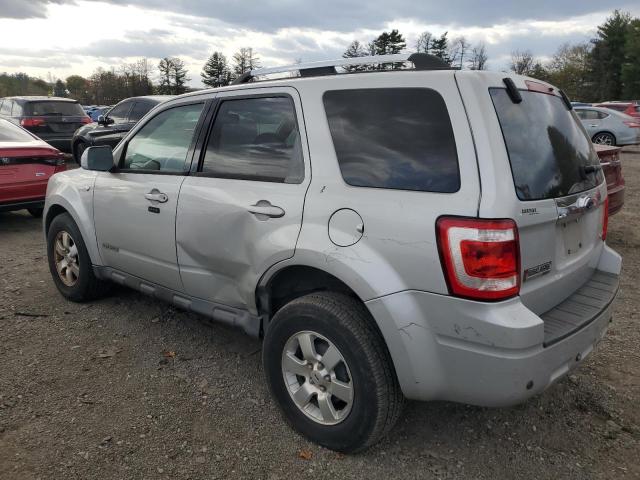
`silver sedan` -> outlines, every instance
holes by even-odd
[[[640,120],[627,115],[607,108],[586,106],[575,106],[574,109],[591,138],[594,143],[608,145],[630,145],[640,143]]]

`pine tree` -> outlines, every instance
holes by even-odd
[[[626,98],[632,99],[636,99],[640,98],[640,19],[637,18],[632,20],[628,28],[625,45],[625,62],[622,67],[621,77],[623,84],[623,93]]]
[[[161,59],[158,65],[158,69],[160,74],[160,82],[158,86],[158,94],[172,94],[172,80],[171,70],[172,58],[166,57]]]
[[[430,53],[440,58],[447,63],[451,64],[451,60],[448,53],[449,49],[447,36],[448,32],[446,32],[438,38],[434,38],[431,42]]]
[[[176,57],[172,58],[170,74],[173,82],[173,94],[178,95],[187,92],[186,82],[190,80],[187,76],[187,71],[182,60]]]
[[[201,74],[203,83],[208,86],[213,87],[219,87],[227,85],[230,80],[230,73],[226,57],[220,52],[215,51],[209,58],[205,65]]]
[[[372,43],[371,46],[375,55],[388,55],[401,53],[406,47],[406,42],[401,34],[395,29],[390,32],[384,32],[377,37]],[[381,65],[377,68],[383,69],[388,68],[395,69],[402,68],[403,63],[395,63],[387,65]]]

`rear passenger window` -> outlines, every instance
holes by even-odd
[[[170,108],[158,114],[148,121],[131,139],[127,145],[122,168],[129,170],[139,170],[149,173],[163,172],[170,173],[181,173],[186,170],[185,165],[186,157],[193,140],[195,130],[203,107],[201,103]]]
[[[201,172],[214,177],[282,183],[301,183],[304,178],[304,167],[300,137],[298,129],[293,101],[288,97],[258,97],[223,101],[215,118],[203,161]]]
[[[456,147],[452,127],[444,99],[436,91],[425,88],[394,88],[327,91],[322,97],[336,154],[343,178],[349,185],[367,187],[449,193],[457,191],[461,187]]]

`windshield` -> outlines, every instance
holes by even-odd
[[[560,97],[536,92],[520,91],[523,101],[517,104],[512,102],[505,88],[492,88],[490,92],[500,123],[510,162],[517,195],[520,200],[536,200],[566,196],[593,188],[604,180],[600,169],[587,168],[593,165],[599,166],[599,161],[591,142],[574,113],[568,110]]]
[[[42,101],[38,102],[29,102],[26,106],[26,115],[35,116],[54,116],[58,115],[63,116],[85,116],[85,113],[81,106],[77,103],[72,102],[50,101]]]

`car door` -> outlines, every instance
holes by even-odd
[[[180,194],[176,228],[177,255],[185,292],[195,297],[238,308],[251,308],[258,279],[272,265],[293,256],[298,235],[301,227],[304,197],[310,180],[310,170],[300,101],[296,89],[281,87],[218,93],[215,115],[202,146],[198,170],[186,179]]]
[[[105,122],[113,122],[99,125],[91,134],[93,138],[93,145],[98,146],[108,145],[114,148],[131,128],[129,121],[129,114],[134,103],[134,100],[126,100],[116,105],[105,117]]]
[[[118,167],[112,172],[99,173],[95,183],[94,200],[94,218],[99,251],[105,265],[177,291],[183,291],[177,264],[175,240],[175,218],[179,190],[189,169],[200,117],[204,107],[204,101],[192,101],[174,104],[157,113],[137,128],[124,144],[116,149],[114,155],[118,160]]]

